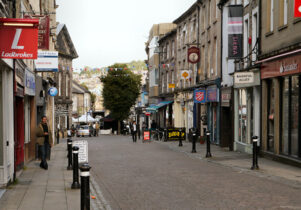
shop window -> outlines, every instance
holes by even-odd
[[[239,141],[243,143],[247,143],[247,97],[246,90],[244,89],[240,89],[239,92],[239,128]]]
[[[299,103],[300,89],[299,91],[300,85],[300,81],[299,76],[288,77],[284,78],[282,85],[282,138],[280,148],[281,153],[286,155],[290,155],[296,157],[300,156],[299,153],[299,114]]]

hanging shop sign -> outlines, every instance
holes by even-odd
[[[169,83],[168,88],[175,88],[175,84],[170,84]]]
[[[58,72],[58,52],[56,51],[38,51],[38,58],[36,61],[35,59],[36,71],[43,72]]]
[[[230,107],[231,95],[231,91],[232,93],[231,89],[233,88],[227,87],[226,88],[222,88],[221,91],[221,106],[226,107]]]
[[[35,90],[36,86],[35,81],[35,77],[34,72],[33,74],[30,70],[26,69],[25,70],[25,76],[24,80],[25,79],[24,83],[25,87],[25,93],[26,95],[35,96]]]
[[[301,17],[301,1],[299,0],[295,0],[294,3],[294,17],[296,18]]]
[[[243,6],[239,5],[230,5],[228,8],[229,12],[228,23],[228,58],[231,59],[241,58],[243,55]]]
[[[200,60],[200,49],[197,47],[190,47],[187,52],[187,58],[189,63],[195,64],[199,62]]]
[[[38,49],[43,49],[48,50],[49,48],[49,44],[50,24],[50,20],[49,16],[41,15],[26,15],[25,18],[28,18],[33,19],[31,18],[39,19],[38,36]]]
[[[301,55],[294,55],[296,56],[292,56],[285,58],[269,62],[263,63],[261,67],[261,78],[263,79],[289,75],[301,73],[301,65],[300,61],[301,59]]]
[[[181,73],[181,79],[184,79],[185,80],[190,78],[190,71],[188,70],[182,70]]]
[[[39,19],[18,19],[4,18],[0,18],[0,58],[19,59],[37,59],[38,43],[38,31]]]
[[[150,131],[144,131],[143,134],[143,140],[146,141],[150,140]]]
[[[56,96],[58,93],[58,92],[57,88],[53,87],[52,87],[48,89],[48,95],[52,96]]]
[[[198,90],[194,90],[194,103],[206,103],[206,90],[204,89],[200,89]]]
[[[206,101],[209,102],[219,102],[219,92],[217,87],[208,87],[206,91]]]

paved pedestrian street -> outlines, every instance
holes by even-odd
[[[229,152],[212,145],[212,158],[208,160],[204,158],[206,145],[197,145],[197,154],[191,154],[191,143],[185,142],[183,148],[179,148],[176,142],[156,142],[144,143],[140,141],[133,143],[130,136],[123,136],[103,135],[96,138],[87,138],[89,145],[89,163],[92,168],[91,179],[96,182],[98,188],[97,197],[101,196],[102,201],[106,203],[106,208],[117,209],[216,209],[301,209],[301,170],[269,160],[260,158],[259,161],[260,171],[250,171],[251,156],[234,152]]]

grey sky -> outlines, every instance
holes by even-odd
[[[196,0],[56,0],[59,7],[57,10],[57,21],[66,24],[76,49],[80,57],[73,62],[74,68],[83,68],[84,66],[99,67],[104,67],[112,64],[116,62],[129,62],[133,60],[146,59],[145,48],[144,44],[147,39],[152,24],[166,22],[172,22],[190,7]]]

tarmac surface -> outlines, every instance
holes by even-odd
[[[145,143],[139,142],[133,143],[130,136],[102,135],[98,137],[74,138],[72,140],[87,140],[89,145],[89,164],[92,168],[90,179],[91,209],[137,209],[142,210],[147,209],[170,209],[174,210],[181,209],[185,210],[204,209],[301,209],[301,169],[262,158],[258,159],[260,170],[251,171],[251,155],[234,152],[212,145],[211,149],[213,157],[208,159],[204,157],[206,152],[206,145],[197,144],[197,153],[191,153],[191,143],[183,142],[184,147],[178,147],[178,142],[160,142],[156,141]],[[80,190],[71,190],[72,172],[67,170],[67,160],[66,141],[64,140],[58,145],[54,146],[48,170],[39,169],[39,161],[33,161],[26,166],[18,179],[18,183],[7,187],[6,191],[0,199],[0,209],[10,210],[53,209],[57,210],[64,209],[80,209]]]

